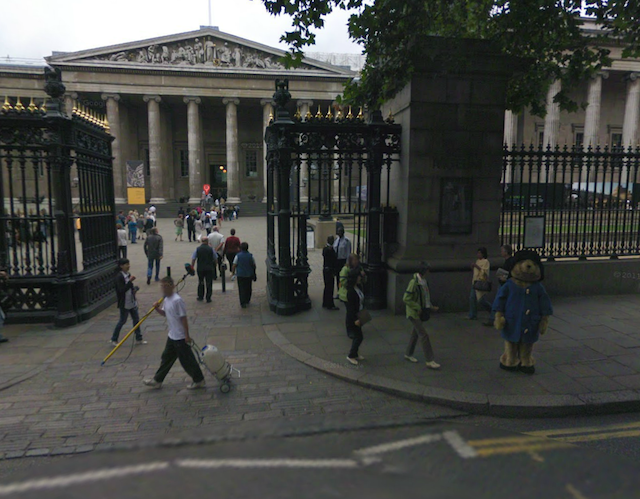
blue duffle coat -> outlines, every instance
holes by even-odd
[[[500,289],[493,303],[492,309],[494,313],[499,312],[504,314],[506,324],[501,334],[505,340],[516,343],[536,343],[539,338],[539,328],[542,317],[552,315],[553,311],[550,299],[543,285],[537,281],[526,288],[519,287],[510,278]]]

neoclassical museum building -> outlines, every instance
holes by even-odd
[[[117,204],[126,203],[127,172],[137,167],[137,178],[143,178],[146,200],[157,204],[189,199],[190,203],[200,199],[204,184],[209,184],[213,193],[226,196],[229,202],[262,201],[265,195],[264,129],[273,111],[272,100],[275,78],[289,78],[291,95],[302,115],[322,113],[326,115],[347,81],[355,76],[357,67],[338,66],[307,57],[298,69],[285,69],[279,61],[283,51],[224,33],[213,27],[202,27],[196,31],[71,53],[54,53],[45,59],[48,64],[61,69],[67,92],[65,99],[67,112],[77,109],[106,115],[113,136],[114,180]],[[540,146],[589,145],[637,146],[639,140],[640,96],[640,60],[621,58],[622,48],[613,46],[611,55],[613,63],[591,79],[571,90],[574,100],[589,105],[573,113],[561,111],[553,99],[559,88],[558,82],[552,84],[547,99],[547,116],[541,119],[526,112],[517,115],[507,110],[505,116],[505,143]],[[0,97],[15,105],[19,97],[26,108],[32,100],[40,107],[45,96],[43,67],[0,61]],[[322,54],[324,60],[348,62],[360,57],[337,57],[333,54]],[[596,28],[586,23],[585,32]]]
[[[192,203],[200,200],[204,184],[209,184],[213,194],[225,196],[229,203],[264,199],[266,185],[263,137],[273,111],[272,100],[275,78],[288,78],[292,96],[302,115],[322,113],[326,115],[348,79],[357,74],[346,67],[306,58],[300,68],[286,70],[280,62],[283,51],[224,33],[213,27],[202,27],[197,31],[71,53],[55,52],[44,60],[51,66],[60,68],[66,89],[65,106],[67,114],[76,111],[106,116],[113,137],[115,204],[127,203],[127,171],[131,182],[131,173],[137,166],[143,173],[146,201],[157,204],[187,199]],[[26,109],[31,101],[40,107],[45,99],[43,66],[0,63],[0,96],[14,107],[19,100]]]

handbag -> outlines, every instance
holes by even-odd
[[[419,317],[422,322],[425,322],[430,320],[431,309],[429,308],[423,307],[420,312],[420,313]]]
[[[473,289],[477,291],[488,292],[490,292],[492,288],[492,284],[490,281],[486,280],[477,280],[473,282]]]
[[[364,309],[363,309],[359,311],[358,315],[358,319],[360,322],[360,327],[364,326],[364,325],[372,320],[372,318],[368,310]]]

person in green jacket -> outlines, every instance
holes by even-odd
[[[339,276],[338,298],[346,307],[347,299],[347,278],[350,270],[360,266],[360,260],[359,256],[355,253],[351,253],[348,258],[347,261],[340,271]]]
[[[410,362],[417,363],[418,361],[414,356],[413,357],[418,339],[420,339],[426,362],[426,366],[431,369],[438,369],[442,366],[435,362],[433,350],[430,341],[429,337],[420,318],[420,313],[423,308],[428,308],[434,312],[439,309],[431,304],[427,278],[430,269],[429,264],[425,262],[421,262],[421,267],[417,273],[412,277],[404,294],[403,299],[406,306],[406,317],[411,322],[413,327],[409,343],[404,358]]]

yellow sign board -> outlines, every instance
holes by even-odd
[[[127,192],[128,190],[128,205],[146,205],[145,194],[145,189],[137,187],[128,187]]]

